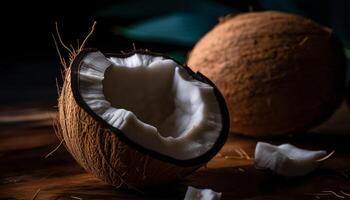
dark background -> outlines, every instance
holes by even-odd
[[[169,54],[184,63],[187,54],[198,39],[217,23],[218,17],[230,13],[235,13],[264,10],[279,10],[302,15],[310,18],[326,26],[333,28],[346,47],[350,47],[350,2],[345,0],[317,0],[313,1],[295,0],[237,0],[233,1],[225,0],[212,1],[208,0],[195,0],[191,1],[179,0],[160,0],[98,1],[94,2],[84,1],[26,1],[22,2],[12,1],[2,3],[0,15],[1,22],[0,43],[1,47],[0,78],[0,105],[13,105],[19,103],[50,103],[54,104],[57,97],[55,83],[57,77],[60,85],[60,65],[51,35],[55,30],[54,23],[57,21],[65,43],[76,44],[76,39],[81,39],[85,37],[95,19],[97,22],[96,31],[87,46],[98,48],[103,52],[110,52],[129,51],[133,49],[132,42],[139,48],[145,48],[155,51]],[[156,37],[151,33],[160,33]],[[172,27],[176,27],[175,33]]]

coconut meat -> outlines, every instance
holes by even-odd
[[[190,186],[188,186],[184,199],[185,200],[220,200],[222,195],[222,193],[213,191],[214,190],[208,189],[200,189]]]
[[[120,130],[126,137],[142,147],[179,160],[186,160],[195,158],[204,154],[212,148],[219,137],[222,129],[222,114],[212,86],[195,79],[182,67],[172,60],[164,57],[137,53],[131,56],[122,58],[118,57],[106,57],[99,51],[89,53],[82,59],[78,73],[79,87],[79,93],[89,108],[99,117],[113,127]]]
[[[317,168],[321,164],[318,160],[325,158],[327,152],[323,150],[315,151],[298,148],[290,144],[283,144],[278,146],[263,142],[258,142],[256,146],[255,153],[255,162],[256,168],[271,171],[279,175],[289,177],[299,176],[303,176],[311,172]]]

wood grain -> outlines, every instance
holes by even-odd
[[[46,159],[45,156],[57,146],[60,142],[55,135],[53,128],[49,123],[38,123],[34,126],[37,121],[24,116],[24,125],[19,121],[10,123],[0,122],[0,199],[33,199],[36,193],[35,200],[60,199],[83,200],[103,199],[183,199],[186,189],[188,185],[200,188],[209,188],[223,193],[223,199],[243,199],[247,200],[276,199],[342,199],[331,194],[321,192],[331,190],[341,195],[346,199],[350,199],[350,197],[340,192],[350,193],[350,112],[344,104],[332,119],[310,133],[264,140],[276,144],[288,142],[303,148],[314,149],[324,149],[328,151],[335,150],[336,152],[323,166],[308,176],[292,179],[281,178],[255,169],[253,160],[241,157],[237,152],[240,148],[252,158],[257,140],[241,137],[231,137],[219,154],[209,163],[206,168],[202,168],[182,182],[177,184],[140,192],[121,190],[116,190],[85,172],[72,158],[63,146]],[[15,109],[13,113],[19,113]]]

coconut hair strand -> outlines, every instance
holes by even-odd
[[[65,44],[63,41],[59,31],[58,24],[59,23],[55,22],[56,33],[59,40],[62,46],[70,53],[72,53],[72,50],[66,45]]]
[[[88,40],[94,32],[95,30],[96,22],[95,20],[92,26],[90,31],[81,44],[77,53],[79,53],[85,46]],[[78,42],[78,47],[79,45],[79,40]]]

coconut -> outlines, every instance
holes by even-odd
[[[229,130],[229,120],[228,111],[223,97],[214,84],[201,74],[192,72],[188,67],[181,65],[169,57],[147,51],[135,51],[124,54],[104,54],[95,49],[81,49],[77,55],[71,55],[71,62],[65,70],[64,82],[59,99],[59,136],[63,139],[65,146],[79,164],[89,172],[104,181],[118,188],[125,187],[136,189],[161,185],[180,180],[206,163],[220,150],[226,140]]]
[[[229,108],[231,124],[229,129],[235,133],[252,136],[269,136],[302,132],[320,123],[329,117],[340,103],[343,96],[345,73],[345,60],[342,47],[331,30],[319,25],[311,20],[299,16],[278,12],[267,11],[269,12],[253,12],[224,18],[196,44],[189,56],[187,64],[194,70],[199,71],[211,79],[223,93]]]

